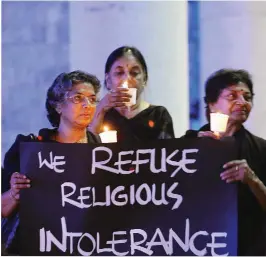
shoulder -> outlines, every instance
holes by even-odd
[[[26,135],[20,134],[19,133],[16,137],[16,138],[14,142],[8,151],[7,151],[6,155],[7,155],[13,152],[18,150],[19,148],[20,143],[22,142],[26,142],[37,141],[38,139],[38,137],[33,134]]]
[[[167,108],[163,106],[157,105],[150,105],[148,108],[151,110],[153,110],[157,112],[162,112],[160,113],[168,112]]]
[[[20,143],[25,142],[33,142],[38,140],[36,136],[33,134],[25,135],[19,134],[18,136],[17,134],[15,141],[10,148],[6,153],[4,159],[4,166],[2,172],[2,192],[6,192],[9,188],[9,182],[11,175],[15,172],[20,172]]]
[[[148,110],[159,118],[172,119],[170,114],[166,107],[163,106],[151,105],[148,108]]]
[[[210,131],[210,124],[207,123],[197,130],[194,130],[190,129],[186,131],[186,133],[180,138],[194,138],[198,137],[198,133],[201,131]]]
[[[200,131],[197,130],[187,130],[183,136],[180,137],[183,138],[196,138],[198,136],[198,132]]]
[[[246,129],[245,128],[245,132],[247,136],[248,137],[260,148],[261,148],[266,151],[266,140],[260,137],[255,135]]]
[[[39,139],[33,134],[26,135],[20,134],[19,133],[16,137],[15,141],[9,149],[5,155],[5,160],[11,156],[19,152],[20,143],[25,142],[31,142],[36,141]]]

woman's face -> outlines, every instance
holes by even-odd
[[[220,112],[229,115],[229,122],[237,122],[242,123],[246,121],[249,115],[253,105],[253,97],[248,87],[245,83],[238,83],[238,84],[230,86],[222,90],[218,99],[216,103],[209,104],[210,111],[213,112]]]
[[[93,86],[89,83],[81,83],[74,86],[71,91],[67,92],[64,102],[59,106],[59,112],[61,113],[60,118],[60,123],[63,122],[73,127],[86,128],[90,123],[94,115],[96,107],[96,94]]]
[[[107,88],[111,90],[112,89],[116,89],[117,87],[121,87],[124,81],[128,81],[128,87],[131,88],[137,88],[137,97],[142,92],[146,83],[144,70],[139,62],[131,53],[127,53],[127,54],[120,58],[115,61],[112,66],[110,70],[106,75],[106,80]]]

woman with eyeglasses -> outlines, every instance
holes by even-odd
[[[8,254],[19,254],[17,238],[17,230],[19,226],[19,219],[18,214],[20,190],[29,188],[31,181],[25,176],[19,173],[20,169],[19,150],[20,142],[32,142],[36,141],[62,143],[96,143],[100,142],[99,137],[88,131],[87,128],[91,121],[95,112],[97,99],[97,94],[100,88],[100,82],[95,76],[81,71],[72,71],[74,72],[60,74],[54,81],[52,85],[48,90],[47,94],[46,103],[47,117],[53,128],[54,129],[41,129],[38,136],[31,134],[27,136],[22,135],[18,135],[14,143],[5,155],[4,162],[4,169],[2,173],[2,219],[2,234],[2,238],[5,243],[2,250],[7,250]]]
[[[164,106],[156,106],[145,101],[143,94],[148,82],[148,69],[144,58],[142,54],[137,48],[128,46],[123,46],[114,50],[107,59],[105,66],[105,86],[108,92],[99,103],[92,123],[89,128],[95,133],[101,133],[106,125],[111,130],[117,130],[117,141],[138,142],[149,141],[157,139],[175,138],[174,133],[172,117]],[[131,106],[127,106],[131,96],[128,87],[136,89],[136,103]],[[122,87],[126,81],[128,89]]]
[[[205,92],[206,114],[208,120],[210,120],[210,113],[217,112],[227,114],[229,118],[226,131],[220,134],[219,138],[214,133],[210,131],[210,123],[206,124],[198,131],[188,130],[184,138],[203,137],[210,137],[214,139],[222,139],[226,137],[233,137],[237,146],[238,152],[238,159],[225,164],[220,175],[221,179],[226,183],[236,183],[238,191],[238,255],[257,255],[266,256],[266,250],[266,185],[266,140],[256,136],[249,132],[243,125],[248,118],[253,106],[253,83],[250,75],[246,70],[223,69],[215,72],[208,79],[205,86]]]

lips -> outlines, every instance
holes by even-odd
[[[89,113],[85,113],[80,115],[80,116],[86,117],[90,117],[92,115]]]
[[[235,113],[239,113],[246,114],[247,112],[247,110],[245,109],[235,109],[234,111]]]

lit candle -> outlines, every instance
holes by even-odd
[[[128,86],[128,82],[127,80],[125,81],[124,82],[121,87],[123,88],[127,88],[128,90],[128,94],[132,95],[131,96],[130,101],[125,103],[126,105],[126,106],[130,107],[136,104],[137,89],[135,88],[129,88]]]
[[[219,136],[221,132],[222,133],[226,131],[229,116],[225,114],[217,112],[218,113],[210,113],[210,119],[211,131],[213,131],[215,135]]]
[[[102,143],[113,143],[117,142],[117,131],[115,130],[110,130],[110,132],[107,126],[104,126],[104,132],[100,133],[99,135],[101,139]]]
[[[124,88],[128,88],[128,81],[124,81],[124,82],[121,87]]]

